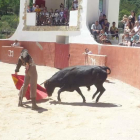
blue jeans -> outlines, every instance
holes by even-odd
[[[92,35],[93,34],[95,39],[97,39],[97,35],[98,35],[100,34],[96,31],[92,31]]]

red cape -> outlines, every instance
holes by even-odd
[[[22,75],[18,75],[12,74],[12,78],[17,89],[20,90],[24,82],[24,76]],[[46,92],[46,89],[37,84],[37,88],[36,93],[37,97],[36,95],[36,100],[40,100],[46,98],[48,96]],[[30,83],[27,89],[26,95],[25,96],[27,100],[30,100]]]

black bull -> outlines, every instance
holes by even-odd
[[[49,79],[44,82],[44,85],[48,94],[48,96],[52,96],[52,92],[53,93],[55,88],[57,87],[61,87],[60,88],[58,92],[58,101],[61,101],[60,97],[60,93],[66,91],[72,92],[75,90],[80,94],[84,102],[86,101],[85,98],[82,93],[79,87],[81,87],[86,86],[90,91],[90,86],[95,85],[95,86],[97,89],[97,91],[93,94],[92,98],[93,100],[98,93],[99,93],[98,98],[97,96],[96,102],[100,101],[99,100],[99,99],[105,90],[104,86],[103,88],[103,83],[104,83],[107,77],[107,75],[111,73],[111,72],[110,68],[103,66],[75,66],[73,67],[69,67],[61,70],[55,74]],[[107,73],[107,70],[109,70],[109,73]]]

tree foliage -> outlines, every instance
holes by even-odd
[[[19,21],[19,14],[20,0],[0,0],[0,38],[5,38],[12,35],[13,33],[16,29],[18,25]]]
[[[137,17],[140,13],[140,0],[120,0],[120,9],[119,20],[121,20],[123,16],[123,15],[127,15],[127,16],[131,15],[131,11],[134,10],[136,14]]]

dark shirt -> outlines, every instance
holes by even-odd
[[[19,72],[19,70],[22,65],[25,66],[26,63],[30,63],[31,58],[32,59],[28,52],[28,50],[24,49],[23,49],[18,60],[17,66],[16,67],[15,72]]]

